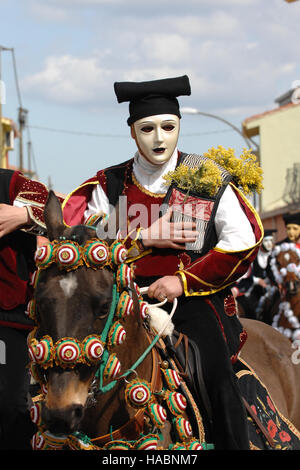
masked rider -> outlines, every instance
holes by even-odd
[[[199,347],[205,381],[212,407],[213,417],[213,441],[217,449],[249,449],[246,417],[233,368],[247,335],[236,315],[234,300],[228,287],[246,272],[256,255],[262,236],[262,226],[256,212],[235,185],[229,172],[219,166],[221,181],[216,193],[210,197],[203,191],[186,194],[175,184],[167,185],[164,176],[178,168],[181,163],[190,168],[199,168],[209,160],[199,155],[182,153],[177,147],[181,117],[177,96],[191,94],[188,76],[142,82],[118,82],[114,85],[118,103],[129,102],[129,117],[127,123],[138,150],[133,157],[123,163],[101,170],[69,195],[64,204],[64,218],[66,224],[88,223],[99,213],[109,214],[118,200],[122,208],[121,215],[127,214],[128,232],[125,241],[138,286],[149,286],[148,295],[150,300],[167,298],[169,302],[178,297],[178,306],[173,319],[176,329],[190,337]],[[183,212],[187,201],[193,203],[195,218],[187,216],[185,223],[181,221],[180,207]]]

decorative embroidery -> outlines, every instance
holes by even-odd
[[[225,313],[229,316],[234,316],[236,313],[236,304],[233,295],[228,295],[224,300],[224,309]]]

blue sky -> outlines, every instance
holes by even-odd
[[[178,76],[188,74],[191,84],[192,96],[180,98],[181,105],[219,116],[240,127],[242,120],[252,115],[277,107],[273,100],[291,88],[293,82],[300,79],[300,54],[299,43],[300,1],[290,4],[282,0],[155,0],[147,3],[136,0],[43,0],[0,0],[0,45],[14,48],[23,107],[29,110],[28,121],[37,172],[40,180],[47,184],[50,179],[54,189],[66,193],[94,174],[97,170],[130,158],[135,153],[135,145],[129,134],[127,104],[118,104],[113,89],[113,82],[126,80],[139,81]],[[179,146],[182,151],[200,153],[215,145],[232,146],[239,152],[245,144],[242,138],[228,126],[218,120],[197,115],[182,115]],[[6,87],[6,102],[2,108],[3,115],[17,120],[18,103],[10,52],[1,52],[1,77]],[[12,164],[18,161],[17,148],[9,157]],[[24,138],[25,164],[26,160],[27,131]]]

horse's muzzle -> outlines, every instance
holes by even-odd
[[[48,431],[53,434],[64,434],[68,435],[78,430],[79,425],[83,416],[84,408],[81,404],[74,404],[69,406],[62,409],[49,409],[45,406],[43,407],[42,416],[43,423],[46,425]]]

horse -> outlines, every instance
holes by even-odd
[[[35,295],[28,307],[28,312],[37,325],[28,338],[31,374],[41,386],[41,394],[34,399],[31,415],[38,428],[32,440],[32,449],[132,450],[191,450],[214,449],[214,444],[210,442],[209,419],[198,404],[186,378],[186,372],[174,354],[174,343],[168,346],[167,340],[173,333],[169,314],[158,327],[149,311],[158,310],[161,317],[161,302],[153,308],[145,302],[126,262],[126,251],[121,242],[98,240],[93,227],[85,226],[65,227],[60,204],[54,193],[50,191],[44,213],[49,243],[39,248],[36,255],[38,270],[33,282]],[[291,360],[291,352],[284,336],[267,325],[252,320],[242,319],[249,336],[241,357],[242,370],[238,371],[243,378],[252,377],[258,372],[270,395],[280,413],[276,415],[277,422],[284,415],[284,422],[300,444],[300,434],[297,429],[300,425],[298,386],[300,382],[300,371]],[[257,419],[249,406],[251,425]]]
[[[279,287],[280,295],[280,299],[277,303],[276,308],[272,317],[272,326],[289,338],[292,342],[300,340],[300,249],[293,243],[284,243],[275,247],[271,256],[270,265],[273,277],[276,283]]]

